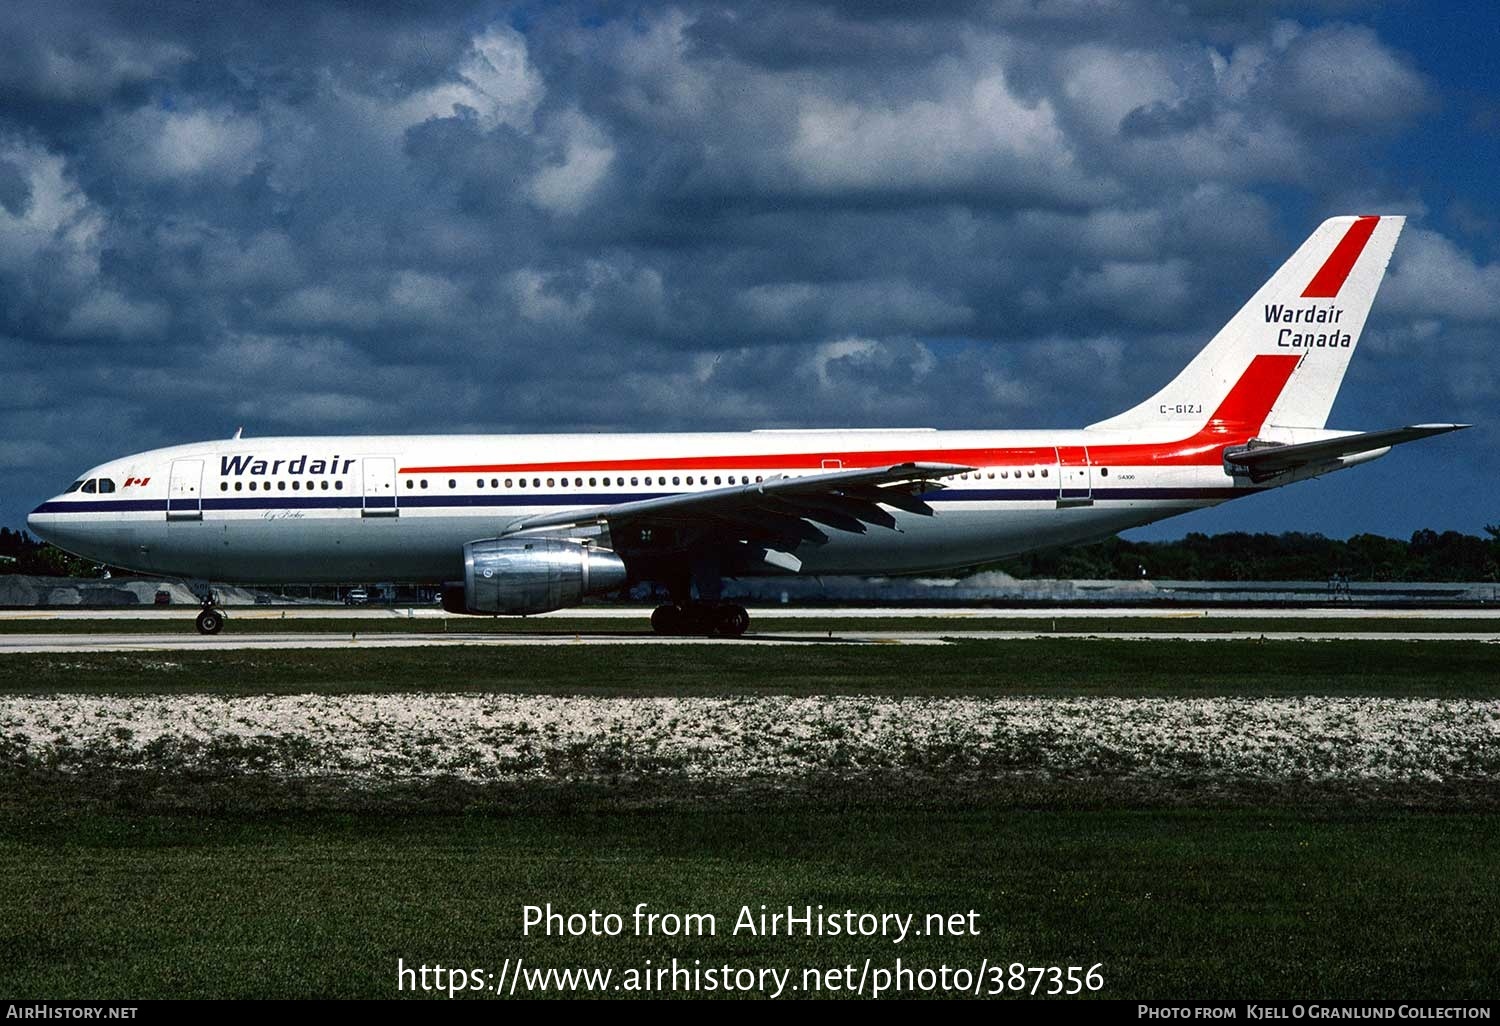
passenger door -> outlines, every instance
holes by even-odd
[[[1057,502],[1058,508],[1092,505],[1091,470],[1087,447],[1081,446],[1057,446],[1059,492]]]
[[[362,460],[363,500],[362,517],[395,517],[400,514],[396,489],[396,462],[394,458],[382,457],[367,457]]]
[[[168,503],[166,517],[168,521],[202,520],[201,489],[203,460],[181,459],[172,461],[170,472]]]

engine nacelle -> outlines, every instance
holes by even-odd
[[[613,551],[568,538],[521,537],[475,541],[464,545],[464,581],[444,583],[443,608],[451,612],[473,614],[535,614],[578,605],[584,596],[616,589],[626,582],[627,573],[623,560]]]

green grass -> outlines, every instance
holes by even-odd
[[[396,961],[498,969],[506,958],[524,957],[533,967],[634,966],[678,960],[790,968],[874,965],[1103,964],[1104,998],[1488,999],[1498,990],[1500,817],[1433,793],[1417,812],[1397,798],[1262,794],[1235,801],[1138,802],[1088,785],[960,796],[940,780],[907,791],[869,781],[680,801],[603,786],[493,789],[441,781],[366,795],[332,786],[318,794],[255,777],[197,781],[190,771],[104,780],[12,766],[0,781],[0,994],[28,997],[396,997]],[[627,695],[791,693],[1118,695],[1361,695],[1496,698],[1500,648],[1469,642],[1120,642],[1048,639],[913,647],[536,647],[0,656],[0,694],[491,691]],[[980,936],[886,941],[728,936],[742,904],[876,911],[980,913]],[[652,909],[718,915],[715,939],[522,937],[521,906],[548,902],[565,911]]]
[[[0,694],[61,692],[104,693],[206,692],[230,694],[393,692],[424,690],[626,695],[774,693],[1152,695],[1401,695],[1427,697],[1495,697],[1500,694],[1500,646],[1471,642],[1330,641],[1315,643],[1258,640],[1137,642],[1077,639],[962,641],[939,648],[808,644],[804,646],[542,646],[190,652],[0,655]]]
[[[1104,998],[1492,998],[1500,981],[1495,959],[1500,878],[1493,870],[1500,818],[1477,814],[1310,813],[1277,809],[1198,811],[841,808],[833,795],[828,806],[729,811],[373,817],[340,814],[211,819],[38,809],[0,823],[0,989],[8,997],[394,997],[396,961],[491,968],[520,955],[535,967],[659,965],[671,960],[801,968],[902,960],[907,966],[1103,964]],[[739,906],[764,903],[875,912],[979,912],[979,937],[917,937],[898,947],[882,940],[734,937],[728,933]],[[658,911],[714,912],[721,928],[714,939],[522,937],[521,906],[548,902],[560,910],[627,912],[642,901]]]

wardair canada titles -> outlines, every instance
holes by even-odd
[[[1295,348],[1349,348],[1354,344],[1351,333],[1331,326],[1339,324],[1345,311],[1339,307],[1311,305],[1304,307],[1268,303],[1264,308],[1265,323],[1274,325],[1329,326],[1321,331],[1309,331],[1289,326],[1280,327],[1277,343],[1278,347]]]

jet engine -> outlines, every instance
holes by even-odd
[[[615,552],[577,539],[541,537],[478,540],[464,545],[464,580],[444,583],[443,607],[450,612],[472,614],[532,614],[546,612],[579,604],[586,595],[601,593],[620,587],[628,578],[624,563]]]

